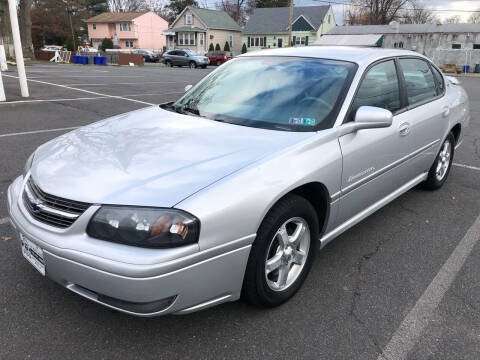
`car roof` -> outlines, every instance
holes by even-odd
[[[398,56],[414,56],[426,58],[417,52],[403,50],[365,47],[329,46],[308,46],[303,47],[294,47],[286,48],[268,49],[250,52],[239,56],[241,57],[250,56],[292,56],[318,58],[355,62],[361,65],[365,65],[384,58]]]

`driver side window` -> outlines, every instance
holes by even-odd
[[[399,85],[396,68],[394,60],[388,60],[371,67],[363,79],[355,97],[352,108],[350,121],[352,121],[358,109],[362,106],[370,106],[382,108],[389,110],[393,113],[401,109],[401,105]]]

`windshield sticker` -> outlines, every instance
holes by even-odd
[[[299,117],[301,118],[291,117],[289,120],[289,124],[292,125],[312,126],[314,126],[316,125],[316,119],[314,118],[305,118]]]

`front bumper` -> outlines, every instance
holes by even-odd
[[[8,188],[8,209],[12,223],[17,232],[22,234],[43,249],[46,276],[77,294],[114,309],[137,316],[153,316],[174,313],[188,313],[227,301],[233,301],[239,298],[245,269],[254,235],[226,243],[220,247],[200,251],[197,245],[174,249],[142,249],[89,238],[85,233],[86,224],[97,207],[87,210],[69,229],[57,229],[36,221],[30,217],[23,206],[20,195],[23,190],[24,182],[20,176]]]

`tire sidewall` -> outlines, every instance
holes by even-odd
[[[430,170],[429,175],[427,182],[430,183],[432,188],[436,189],[440,188],[444,184],[448,177],[452,166],[454,156],[455,148],[455,139],[452,133],[450,132],[442,144],[438,152],[434,162]],[[446,173],[442,179],[443,180],[438,180],[436,176],[436,170],[439,160],[439,155],[442,150],[444,145],[448,140],[450,142],[451,150],[450,161]]]
[[[258,248],[254,256],[256,290],[258,294],[263,300],[264,305],[271,306],[279,305],[287,300],[297,292],[308,274],[316,254],[318,243],[318,220],[313,206],[306,200],[297,196],[289,205],[287,210],[279,213],[268,214],[260,228],[255,241],[255,244]],[[310,241],[307,259],[302,271],[294,283],[293,283],[286,289],[282,291],[274,291],[268,286],[265,273],[265,262],[269,246],[278,229],[285,222],[294,217],[300,217],[307,221],[310,232]],[[275,219],[267,217],[273,215]]]

